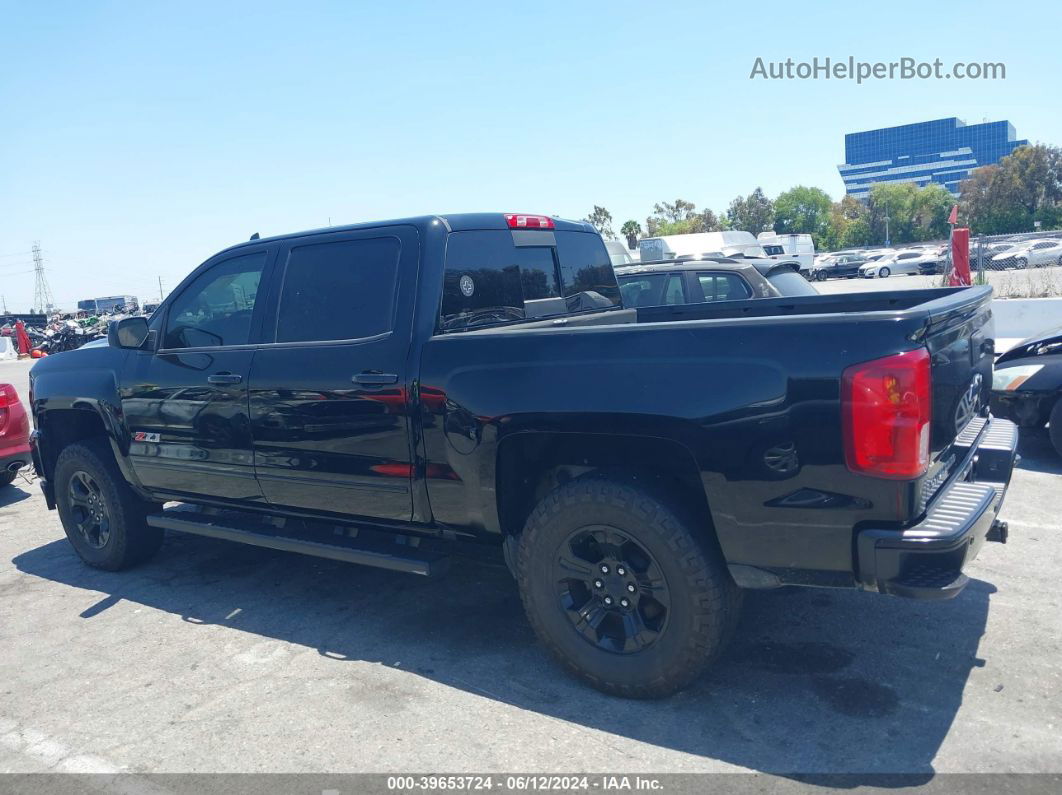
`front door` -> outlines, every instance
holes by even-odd
[[[165,317],[155,328],[159,338],[155,350],[131,352],[122,374],[122,408],[131,436],[130,461],[142,484],[152,490],[178,496],[265,501],[255,478],[247,398],[247,383],[254,355],[255,306],[270,252],[266,247],[210,263],[185,285],[165,309]]]
[[[303,238],[284,245],[278,253],[274,294],[271,300],[272,340],[256,352],[250,374],[250,405],[256,472],[266,498],[275,505],[382,520],[408,521],[412,514],[407,371],[418,260],[418,237],[414,227],[399,226]]]

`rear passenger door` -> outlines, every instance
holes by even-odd
[[[284,243],[279,252],[270,303],[267,342],[257,351],[250,374],[249,395],[256,475],[268,502],[280,506],[385,520],[409,520],[412,514],[410,485],[412,468],[408,431],[408,392],[406,358],[409,351],[418,259],[418,234],[413,226],[397,226],[300,238]]]

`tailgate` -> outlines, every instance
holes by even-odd
[[[931,356],[931,373],[932,385],[931,464],[923,489],[923,506],[945,484],[970,447],[965,433],[959,445],[955,441],[964,430],[973,431],[980,427],[978,419],[987,415],[991,387],[994,344],[994,327],[991,311],[991,288],[978,286],[924,305],[930,316],[922,336]]]

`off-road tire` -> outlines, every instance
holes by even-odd
[[[1056,452],[1062,457],[1062,396],[1056,402],[1050,414],[1048,431],[1049,437]]]
[[[54,473],[56,503],[60,518],[67,536],[78,555],[88,566],[116,572],[147,560],[157,552],[163,541],[163,529],[148,526],[144,518],[150,513],[159,510],[161,506],[143,500],[135,494],[118,469],[109,446],[104,440],[91,439],[67,447],[59,454]],[[78,531],[70,489],[71,480],[79,471],[88,474],[99,487],[99,498],[108,517],[108,537],[100,548],[93,547]]]
[[[697,528],[675,499],[659,495],[629,479],[592,475],[576,479],[553,490],[533,510],[520,537],[516,576],[527,616],[541,643],[574,675],[607,694],[633,698],[665,697],[688,686],[712,664],[734,632],[740,612],[741,592],[730,577],[708,528]],[[571,534],[586,526],[609,526],[634,540],[653,556],[666,580],[670,601],[667,624],[653,643],[637,651],[615,653],[596,647],[578,632],[557,597],[553,562]]]

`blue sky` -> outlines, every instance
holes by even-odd
[[[1058,41],[1062,12],[1057,2],[914,2],[596,3],[113,2],[5,2],[0,5],[0,288],[10,310],[27,310],[34,293],[28,250],[40,239],[53,292],[60,306],[105,294],[158,295],[158,275],[169,288],[214,251],[250,236],[420,213],[483,210],[542,212],[582,218],[596,202],[611,210],[618,224],[630,216],[643,222],[655,201],[680,197],[717,210],[760,185],[772,196],[797,183],[817,185],[838,197],[844,132],[953,116],[972,122],[1010,118],[1022,138],[1062,145],[1062,113],[1056,100],[1062,57]],[[1005,81],[750,81],[753,61],[851,56],[861,60],[1004,61]]]

